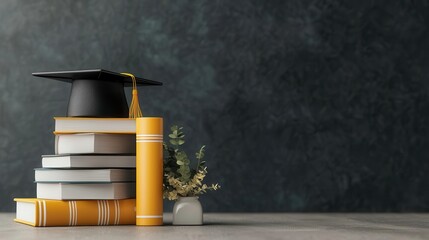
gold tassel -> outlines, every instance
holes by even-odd
[[[137,88],[135,76],[133,74],[127,73],[120,73],[122,74],[131,77],[132,79],[133,86],[132,87],[132,99],[131,104],[129,108],[129,118],[134,118],[132,119],[138,118],[143,116],[139,105]]]

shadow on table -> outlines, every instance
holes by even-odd
[[[285,226],[285,223],[275,222],[254,222],[248,223],[250,222],[245,223],[231,222],[222,222],[218,221],[220,222],[208,222],[203,224],[202,226],[247,226],[251,227],[256,226],[267,226],[274,227],[281,226]],[[165,221],[164,226],[177,226],[175,225],[172,225],[172,222],[166,222]],[[200,226],[201,228],[201,225],[177,225],[179,227],[180,226]]]

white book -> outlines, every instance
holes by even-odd
[[[55,117],[55,132],[60,133],[81,133],[88,132],[111,133],[135,133],[136,131],[135,119],[123,118],[93,118],[71,117]]]
[[[64,155],[42,155],[42,167],[45,168],[135,168],[136,164],[136,159],[135,155],[73,155],[68,154]]]
[[[55,154],[59,155],[60,154],[132,154],[136,152],[136,140],[134,134],[114,134],[92,133],[83,133],[79,134],[57,134],[55,141]]]
[[[62,200],[81,200],[85,199],[90,200],[106,199],[104,200],[118,199],[135,198],[135,183],[99,183],[87,184],[83,183],[79,184],[71,183],[37,183],[37,198],[51,199]]]
[[[90,182],[135,182],[135,169],[56,169],[40,168],[35,170],[35,182],[78,182],[76,183],[83,182],[87,183]]]

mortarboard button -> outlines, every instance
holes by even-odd
[[[115,118],[126,118],[130,115],[124,91],[124,86],[132,86],[132,78],[126,75],[101,69],[95,69],[93,70],[59,71],[55,72],[39,72],[31,74],[34,76],[47,78],[72,83],[71,91],[68,106],[67,117],[92,117]],[[161,82],[135,77],[136,86],[149,85],[162,85]]]

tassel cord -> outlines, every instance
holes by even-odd
[[[120,73],[127,76],[128,76],[132,78],[132,99],[131,104],[129,110],[129,118],[135,119],[143,116],[142,112],[140,108],[138,97],[137,85],[136,80],[134,75],[129,73]]]

